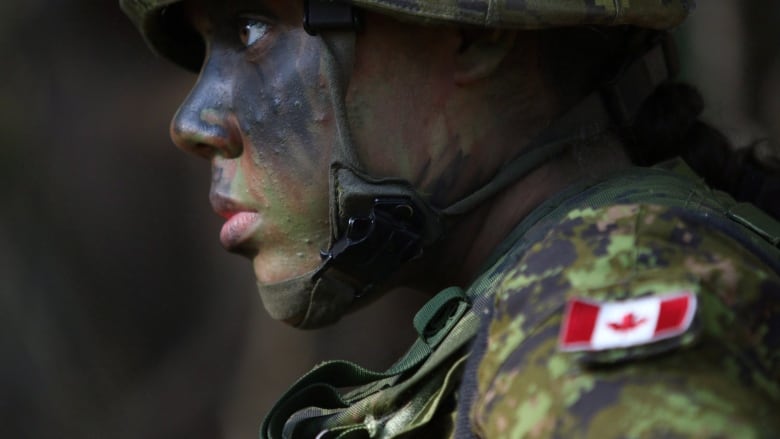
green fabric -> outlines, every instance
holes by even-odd
[[[455,317],[466,302],[458,288],[445,289],[422,308],[414,323],[422,335],[404,358],[384,373],[372,372],[346,362],[330,362],[318,367],[295,384],[265,418],[260,438],[299,437],[314,437],[327,429],[323,437],[398,437],[429,428],[435,420],[445,419],[441,411],[445,401],[452,397],[459,381],[465,354],[464,347],[475,335],[480,324],[479,310],[498,298],[493,294],[503,291],[507,267],[517,266],[517,255],[532,253],[549,229],[570,215],[574,206],[587,206],[594,211],[606,206],[624,206],[639,202],[665,206],[699,214],[706,212],[708,221],[715,225],[725,227],[743,236],[755,247],[753,251],[780,262],[780,251],[768,237],[777,236],[777,223],[757,221],[752,214],[738,221],[730,219],[729,209],[738,205],[725,195],[712,192],[695,179],[685,175],[688,169],[677,161],[663,166],[668,169],[632,169],[603,181],[573,186],[546,201],[521,223],[491,259],[492,266],[464,293],[472,307],[459,318]],[[671,287],[692,286],[687,276],[667,280],[664,285]],[[662,351],[696,341],[691,338],[656,347]],[[616,361],[607,354],[580,360],[594,363]],[[432,338],[426,328],[439,326],[441,332]],[[340,392],[338,388],[361,386],[351,392]],[[488,437],[507,436],[492,429]],[[509,342],[500,352],[513,353]],[[641,355],[652,355],[652,351],[645,351]],[[493,322],[510,320],[492,318]],[[498,386],[504,381],[489,382]],[[679,172],[669,172],[673,167]]]
[[[569,0],[536,0],[526,1],[502,0],[475,0],[466,2],[459,0],[351,0],[354,5],[401,17],[412,18],[436,22],[465,23],[487,27],[501,27],[531,29],[585,25],[631,25],[648,28],[667,29],[678,24],[686,17],[690,7],[690,2],[683,0],[612,0],[605,1]]]
[[[260,430],[260,438],[314,438],[324,431],[329,431],[321,438],[362,437],[369,433],[374,437],[390,438],[398,437],[418,428],[422,428],[430,421],[446,398],[451,396],[465,359],[462,350],[476,332],[481,318],[474,310],[482,308],[497,278],[488,271],[465,292],[455,286],[445,289],[423,306],[414,319],[414,324],[421,336],[401,359],[384,372],[370,371],[353,363],[337,361],[323,363],[304,376],[289,389],[266,416]],[[346,393],[337,389],[359,387]],[[437,329],[433,333],[426,329]]]
[[[442,395],[441,388],[453,385],[452,370],[463,363],[452,356],[473,336],[479,320],[474,314],[464,314],[468,298],[459,288],[448,288],[431,300],[415,317],[415,323],[424,336],[417,341],[403,358],[385,372],[374,372],[349,362],[335,361],[324,363],[299,380],[280,400],[268,414],[261,428],[260,438],[295,437],[306,438],[315,436],[328,429],[328,434],[320,437],[340,437],[344,434],[357,435],[359,431],[382,431],[381,437],[393,437],[402,430],[409,429],[408,416],[420,419],[429,419],[420,412],[435,412]],[[396,417],[380,416],[379,414],[394,410],[394,402],[416,385],[415,395],[404,403],[405,413],[396,413]],[[452,363],[446,368],[431,375],[432,370],[448,361]],[[337,389],[363,386],[345,394]],[[433,335],[426,331],[430,327],[438,328]]]
[[[775,246],[778,223],[685,176],[680,162],[663,166],[679,170],[676,174],[653,168],[623,174],[580,191],[558,206],[552,205],[542,221],[523,238],[528,244],[514,246],[500,265],[491,315],[484,328],[474,370],[469,371],[477,383],[477,395],[470,409],[470,427],[481,437],[587,438],[717,437],[776,438],[780,427],[776,414],[780,408],[780,325],[780,250]],[[698,306],[694,322],[685,333],[649,344],[591,352],[562,352],[558,345],[565,304],[571,298],[613,302],[630,298],[671,294],[686,290],[696,295]]]
[[[736,203],[728,208],[728,216],[738,222],[754,231],[770,243],[776,246],[780,246],[780,224],[770,216],[750,203]]]

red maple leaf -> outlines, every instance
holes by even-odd
[[[612,329],[616,331],[625,332],[630,331],[634,329],[642,324],[648,320],[645,318],[641,318],[637,319],[637,316],[633,313],[629,313],[623,316],[622,321],[618,322],[611,322],[607,325]]]

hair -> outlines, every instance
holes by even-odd
[[[769,149],[769,157],[777,157],[776,145],[763,138],[748,145],[736,148],[722,133],[699,118],[705,104],[701,95],[694,87],[684,83],[669,82],[659,85],[640,107],[631,130],[630,138],[624,141],[625,148],[634,163],[641,166],[649,166],[679,156],[713,188],[727,192],[739,201],[751,202],[780,220],[780,206],[777,202],[780,197],[780,166],[770,160],[762,160],[761,154]]]
[[[752,203],[780,219],[780,170],[780,147],[766,138],[741,147],[735,147],[726,136],[700,118],[705,105],[702,95],[691,85],[671,80],[659,85],[641,105],[628,126],[618,126],[615,131],[625,152],[636,166],[650,166],[679,156],[713,188],[727,192],[737,200]],[[667,37],[666,33],[627,27],[608,28],[600,27],[564,29],[551,33],[547,43],[550,54],[545,61],[551,77],[564,99],[573,102],[602,87],[626,66]],[[593,143],[585,140],[584,145]]]

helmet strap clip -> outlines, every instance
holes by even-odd
[[[361,18],[358,10],[350,4],[337,1],[319,0],[304,0],[304,15],[303,24],[305,31],[311,35],[317,35],[320,31],[343,30],[348,30],[357,31],[361,25]]]
[[[420,211],[408,197],[378,197],[373,200],[370,210],[363,215],[350,216],[347,221],[346,232],[334,242],[330,249],[321,252],[324,263],[319,273],[330,267],[342,273],[347,273],[358,278],[359,283],[365,287],[356,293],[358,297],[372,289],[374,282],[380,282],[394,272],[405,262],[418,256],[422,253],[423,220]]]
[[[659,36],[645,53],[637,59],[633,59],[622,66],[614,77],[602,86],[602,94],[614,120],[621,129],[630,129],[639,110],[645,99],[651,95],[658,85],[674,77],[678,70],[676,53],[673,41],[669,35],[664,33]]]

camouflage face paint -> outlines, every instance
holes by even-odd
[[[458,46],[456,34],[437,28],[426,28],[400,23],[378,16],[367,17],[366,29],[357,41],[356,62],[347,103],[355,144],[361,146],[358,151],[361,163],[370,174],[380,176],[401,177],[428,194],[435,191],[435,184],[450,167],[455,172],[464,154],[461,145],[469,142],[458,142],[456,130],[448,116],[446,107],[450,101],[454,86],[452,79],[452,57],[448,48]]]
[[[543,122],[538,122],[555,103],[555,93],[540,93],[544,86],[535,68],[536,46],[527,35],[515,43],[513,32],[500,33],[501,37],[488,43],[487,32],[464,32],[453,26],[421,26],[366,12],[364,29],[357,40],[355,63],[346,103],[354,142],[357,146],[360,163],[371,176],[399,177],[411,183],[437,207],[443,208],[482,187],[503,163],[506,156],[512,157]],[[513,62],[511,79],[490,62],[494,57]],[[516,133],[510,152],[502,150],[505,139],[497,133],[506,133],[507,125]],[[477,79],[466,79],[474,65],[479,65],[486,73]],[[514,107],[507,110],[503,96],[513,96]],[[529,107],[533,111],[522,111],[520,107]],[[498,41],[511,41],[504,45]]]
[[[187,4],[191,21],[205,39],[208,52],[199,80],[173,120],[171,130],[174,141],[181,148],[206,157],[211,161],[213,178],[210,197],[215,210],[228,219],[220,235],[223,245],[228,249],[251,257],[257,279],[263,283],[279,282],[314,269],[320,263],[319,250],[327,247],[329,235],[328,218],[328,168],[335,137],[333,118],[328,97],[329,82],[321,67],[323,50],[321,39],[308,36],[300,26],[302,13],[300,2],[277,1],[238,1],[225,2],[207,1]]]

